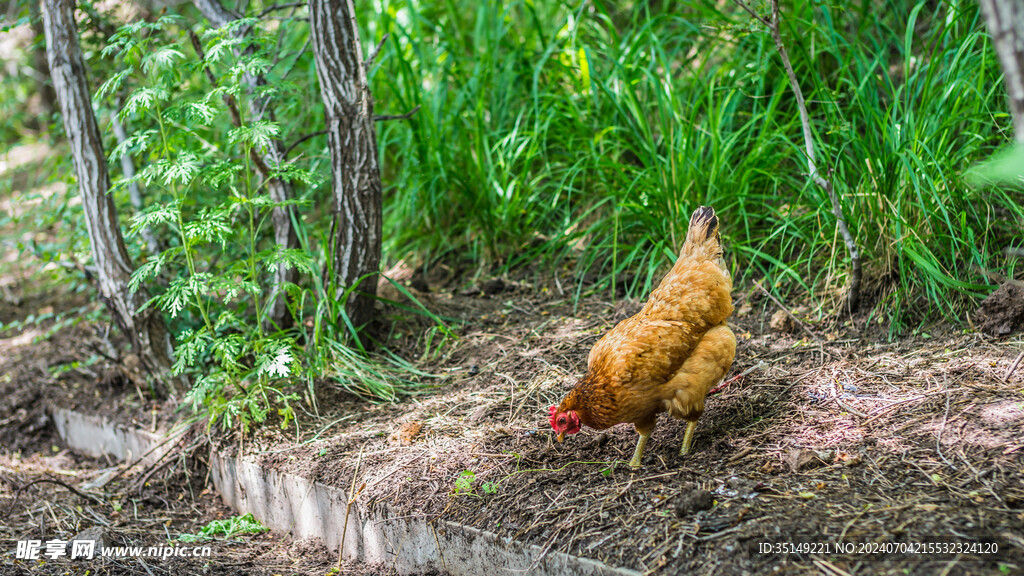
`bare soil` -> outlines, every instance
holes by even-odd
[[[1017,281],[1007,281],[982,302],[974,317],[980,331],[993,336],[1002,337],[1024,330],[1024,283]]]
[[[768,364],[710,399],[695,439],[696,453],[684,459],[677,455],[684,427],[664,416],[647,449],[644,468],[635,472],[626,466],[637,436],[628,424],[603,432],[587,430],[557,445],[547,423],[547,412],[582,373],[589,348],[604,331],[639,308],[639,302],[585,300],[576,308],[551,291],[519,291],[465,301],[458,294],[427,297],[477,314],[456,346],[429,368],[448,377],[435,393],[394,404],[367,407],[346,399],[322,403],[324,427],[314,427],[302,442],[267,429],[246,451],[267,465],[346,488],[357,464],[367,487],[361,497],[370,505],[386,505],[399,514],[422,514],[461,522],[560,551],[582,555],[647,573],[773,573],[892,574],[915,573],[1015,573],[1024,567],[1018,559],[1024,551],[1024,399],[1021,369],[1012,370],[1022,340],[1001,341],[941,326],[900,341],[882,342],[863,319],[831,327],[804,317],[791,334],[772,331],[768,320],[777,309],[767,299],[741,293],[734,323],[740,342],[734,373],[763,361]],[[786,545],[815,543],[820,553],[788,552]]]
[[[777,306],[756,293],[737,293],[738,312],[732,322],[740,340],[734,374],[763,361],[767,364],[710,399],[695,439],[696,452],[685,459],[678,456],[683,426],[664,416],[648,445],[644,469],[627,468],[637,434],[627,424],[602,432],[587,430],[557,445],[546,422],[547,411],[583,371],[590,346],[615,323],[638,309],[640,302],[586,298],[576,306],[557,290],[508,281],[498,293],[468,291],[418,294],[430,309],[461,319],[460,338],[420,361],[419,367],[440,376],[435,389],[395,403],[371,404],[322,383],[318,417],[305,416],[299,435],[269,426],[241,442],[246,454],[269,466],[347,489],[356,466],[367,487],[359,498],[368,505],[460,522],[564,552],[582,555],[643,572],[888,574],[927,573],[999,574],[1020,572],[1024,550],[1024,369],[1015,364],[1024,343],[936,326],[911,338],[886,343],[862,319],[831,325],[800,314],[780,332],[769,327]],[[55,370],[100,341],[101,331],[78,325],[34,342],[21,335],[3,339],[5,420],[0,426],[6,456],[0,505],[10,506],[8,542],[41,533],[63,537],[104,522],[126,541],[159,543],[230,513],[209,492],[201,477],[207,448],[193,450],[138,491],[147,470],[131,470],[100,491],[111,507],[102,508],[49,483],[16,492],[33,479],[54,477],[79,486],[107,467],[63,452],[46,423],[43,406],[73,404],[109,413],[112,405],[147,428],[149,409],[115,363],[101,357],[88,370]],[[262,534],[216,545],[212,564],[182,558],[153,571],[323,574],[335,560],[320,544]],[[422,320],[396,318],[396,345],[414,346]],[[146,573],[141,566],[111,564],[109,573]],[[345,566],[356,573],[388,573],[388,567]],[[226,451],[238,447],[238,437],[213,439]],[[64,564],[32,566],[32,570],[60,570]],[[817,546],[792,552],[782,547],[798,544]]]
[[[431,389],[394,403],[370,404],[323,381],[298,433],[271,425],[243,439],[218,436],[211,439],[222,450],[237,449],[269,466],[347,489],[355,469],[367,484],[359,499],[368,505],[464,523],[500,534],[647,573],[806,574],[1009,574],[1024,572],[1024,372],[1021,335],[994,336],[937,324],[892,343],[868,316],[829,322],[795,308],[796,321],[776,321],[781,308],[758,291],[739,292],[733,325],[740,341],[734,374],[763,361],[766,365],[709,399],[690,457],[678,457],[683,426],[663,417],[648,446],[642,470],[626,467],[637,436],[628,424],[602,432],[586,430],[557,445],[547,423],[547,412],[583,372],[589,348],[607,329],[639,308],[639,302],[585,297],[574,306],[567,281],[535,275],[452,288],[456,272],[436,276],[404,279],[427,307],[453,321],[459,340],[424,352],[424,319],[396,310],[384,310],[390,346],[417,360],[418,367],[437,376]],[[101,316],[89,291],[70,293],[22,269],[24,263],[5,254],[0,317],[5,323],[48,317],[0,334],[0,536],[9,544],[0,554],[0,574],[40,573],[159,574],[325,574],[337,559],[319,543],[266,534],[215,543],[212,558],[78,564],[74,561],[27,562],[14,560],[14,541],[62,538],[99,526],[120,544],[162,545],[230,513],[210,491],[204,475],[210,439],[195,431],[178,455],[155,468],[83,459],[64,450],[45,414],[48,406],[73,407],[149,428],[190,413],[150,402],[125,369],[124,342],[99,321],[74,322],[72,318]],[[984,327],[1009,322],[1020,302],[1011,294],[972,319]],[[345,565],[343,573],[387,574],[391,567]]]

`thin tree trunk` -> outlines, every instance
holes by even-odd
[[[378,274],[381,256],[382,226],[381,184],[373,112],[373,104],[367,81],[352,0],[308,0],[312,43],[316,68],[326,115],[329,148],[331,153],[334,204],[332,226],[333,272],[337,285],[336,298],[355,286],[347,303],[347,313],[355,325],[364,325],[372,318],[377,279],[365,276]]]
[[[110,181],[106,160],[87,82],[86,70],[78,40],[73,13],[73,0],[45,0],[43,13],[49,66],[71,149],[97,273],[100,298],[109,309],[114,320],[130,340],[135,352],[147,373],[163,380],[172,396],[178,394],[170,374],[172,350],[168,333],[161,317],[154,307],[139,311],[149,298],[145,291],[131,292],[128,285],[133,268],[120,231],[115,205],[109,193]]]
[[[980,4],[997,54],[1000,60],[1014,126],[1016,143],[1024,145],[1024,0],[981,0]]]
[[[56,97],[53,86],[49,81],[50,75],[45,46],[37,46],[33,51],[33,66],[35,70],[35,79],[46,119],[43,124],[44,128],[49,122],[57,108]],[[30,14],[31,26],[33,33],[36,37],[45,35],[44,27],[40,11],[40,0],[30,0]]]
[[[251,150],[251,160],[260,178],[266,182],[268,194],[274,202],[288,202],[295,196],[290,182],[270,177],[271,169],[285,163],[284,144],[275,138],[268,148],[262,151]],[[290,328],[293,320],[287,309],[286,296],[283,290],[283,284],[298,282],[298,271],[294,268],[279,264],[276,271],[273,286],[275,293],[269,312],[269,319],[280,328]],[[294,206],[282,206],[272,209],[271,217],[276,245],[289,249],[298,249],[298,239],[293,223],[295,212]],[[194,0],[195,7],[215,26],[221,27],[241,17],[226,8],[217,0]],[[269,106],[269,98],[252,96],[248,99],[249,123],[256,122],[267,116],[273,121],[273,113]],[[257,88],[266,84],[265,77],[245,73],[243,79],[249,90],[250,94],[254,94]],[[240,37],[248,33],[246,29],[238,29],[235,34]],[[242,121],[240,117],[235,120],[236,125]]]
[[[737,5],[768,28],[774,44],[784,66],[790,86],[794,93],[800,118],[808,168],[808,174],[811,181],[825,190],[830,200],[833,214],[837,220],[837,226],[846,246],[851,262],[849,285],[846,301],[847,310],[851,313],[857,309],[859,302],[859,293],[861,281],[861,256],[855,240],[847,225],[839,196],[829,178],[824,177],[818,169],[811,127],[805,99],[781,36],[781,18],[778,0],[770,0],[771,14],[763,18],[744,0],[734,0]]]
[[[130,201],[136,212],[141,212],[143,208],[143,200],[141,190],[137,180],[134,180],[136,174],[134,162],[127,151],[120,159],[123,175],[129,182],[128,187]],[[116,110],[110,113],[111,123],[115,137],[119,144],[124,144],[128,139],[128,134],[119,118],[119,115]],[[145,242],[150,254],[155,255],[160,252],[160,245],[154,233],[150,227],[146,226],[139,232]],[[117,109],[121,108],[121,102],[118,100]]]

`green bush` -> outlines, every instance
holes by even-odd
[[[134,129],[128,139],[112,148],[111,161],[130,153],[141,166],[134,180],[144,186],[149,205],[132,217],[131,236],[137,236],[146,228],[165,241],[165,247],[140,259],[131,281],[133,290],[146,283],[154,297],[150,302],[169,317],[177,337],[174,372],[193,376],[194,384],[185,400],[208,416],[208,426],[220,420],[225,428],[262,423],[275,409],[284,428],[295,418],[296,383],[305,383],[308,403],[315,403],[315,381],[330,380],[369,399],[394,400],[398,394],[414,392],[425,376],[394,355],[370,355],[344,313],[344,299],[336,299],[334,286],[323,286],[320,273],[329,245],[325,230],[311,239],[304,222],[297,222],[303,249],[286,249],[273,243],[269,215],[276,206],[297,205],[304,211],[313,210],[313,192],[323,180],[300,161],[271,167],[271,176],[293,183],[302,195],[290,202],[274,202],[254,175],[253,156],[281,134],[277,122],[246,120],[249,97],[277,99],[281,93],[298,89],[272,73],[276,43],[255,19],[244,19],[199,35],[204,59],[199,58],[178,18],[166,16],[152,23],[140,22],[126,25],[110,38],[105,53],[120,62],[121,69],[98,88],[97,99],[124,94],[118,117]],[[267,315],[274,292],[272,276],[280,263],[300,271],[299,283],[284,286],[296,328],[278,328]],[[247,76],[267,75],[269,82],[250,93]],[[122,177],[114,188],[125,187],[131,181]],[[248,28],[250,33],[240,37],[235,31]],[[237,113],[241,120],[237,126],[231,118]]]

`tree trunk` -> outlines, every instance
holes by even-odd
[[[164,381],[171,395],[178,394],[170,374],[172,351],[168,334],[161,316],[154,307],[138,312],[150,297],[142,290],[132,294],[128,286],[133,267],[126,250],[113,200],[109,194],[110,180],[98,126],[92,106],[85,67],[73,17],[73,0],[45,0],[43,13],[49,67],[71,149],[97,273],[100,298],[109,309],[114,320],[129,339],[144,369],[151,375]]]
[[[261,153],[252,149],[251,160],[260,178],[267,183],[268,194],[274,202],[286,202],[295,197],[291,184],[278,178],[270,178],[270,171],[285,161],[284,147],[280,140],[274,139],[269,147]],[[290,327],[293,320],[287,309],[286,296],[283,290],[284,283],[295,283],[298,279],[298,271],[294,268],[279,264],[276,271],[273,286],[275,293],[269,312],[269,320],[282,329]],[[289,249],[298,249],[298,239],[293,223],[295,212],[294,205],[273,208],[271,217],[276,245]],[[195,7],[215,26],[221,27],[240,17],[227,9],[217,0],[194,0]],[[266,117],[273,119],[273,113],[269,106],[269,97],[252,97],[248,99],[249,123],[256,122]],[[266,84],[265,78],[245,72],[243,79],[251,94],[260,86]],[[235,36],[244,36],[248,30],[239,28]]]
[[[144,204],[140,187],[136,177],[135,165],[130,153],[127,152],[121,156],[120,161],[124,178],[129,181],[128,187],[130,201],[134,210],[139,213],[143,210]],[[118,98],[116,109],[110,113],[110,119],[114,134],[119,145],[123,145],[128,139],[128,134],[116,111],[121,109],[122,102]],[[155,256],[161,251],[160,244],[151,227],[147,226],[140,231],[140,235],[146,243],[150,255]]]
[[[370,275],[378,274],[381,256],[382,226],[381,184],[373,115],[373,102],[369,91],[352,0],[308,0],[313,51],[322,98],[325,107],[328,141],[332,162],[333,202],[332,238],[333,272],[337,287],[336,298],[355,286],[345,308],[354,325],[365,325],[372,318],[377,279]]]
[[[1014,126],[1016,142],[1024,145],[1024,0],[981,0],[981,5],[996,52],[1000,60],[1004,75],[1004,79]]]
[[[49,81],[50,75],[45,46],[38,46],[33,49],[33,66],[35,70],[35,79],[40,97],[41,106],[46,117],[42,124],[44,129],[50,121],[56,109],[56,97],[53,86]],[[41,14],[39,0],[30,0],[30,14],[31,26],[34,37],[45,36]]]

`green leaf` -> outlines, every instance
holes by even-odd
[[[134,115],[144,114],[149,111],[156,102],[165,100],[169,95],[165,91],[150,87],[142,87],[135,91],[130,95],[122,108],[120,115],[122,120]]]
[[[125,69],[116,73],[103,83],[95,95],[95,99],[99,100],[107,95],[115,93],[119,89],[125,78],[133,74],[135,70],[133,66],[129,66]]]
[[[265,269],[269,272],[274,272],[279,264],[284,264],[286,269],[297,269],[302,272],[308,274],[313,274],[315,265],[313,261],[305,251],[298,249],[287,249],[280,245],[276,245],[272,250],[261,252],[259,256],[260,260],[265,263]]]
[[[222,248],[233,233],[230,221],[230,212],[223,209],[213,209],[203,208],[195,216],[184,225],[183,232],[190,248],[200,242],[210,243],[215,242],[220,243]]]
[[[197,360],[206,350],[214,338],[204,328],[197,331],[187,329],[178,335],[178,344],[175,350],[175,362],[173,368],[174,374],[181,374],[189,367],[195,364]],[[197,381],[196,386],[200,383]]]
[[[302,168],[293,163],[281,165],[270,170],[270,178],[277,178],[289,182],[296,182],[313,187],[319,186],[325,179],[319,172]],[[301,200],[294,200],[290,203],[297,204],[309,203]]]
[[[237,164],[232,161],[218,161],[206,167],[203,171],[203,179],[205,183],[214,188],[218,188],[231,181],[244,170],[244,166]]]
[[[142,282],[151,276],[155,277],[159,274],[162,264],[160,258],[153,258],[135,269],[130,278],[129,283],[129,290],[133,293],[137,292]]]
[[[978,187],[996,184],[1024,184],[1024,145],[1019,144],[1003,150],[970,170],[967,174],[968,182],[973,186]]]
[[[270,146],[271,141],[278,132],[278,127],[277,123],[268,121],[261,121],[248,125],[239,127],[229,132],[229,142],[234,143],[248,143],[260,149],[265,149]]]
[[[164,185],[169,185],[176,179],[182,186],[188,186],[199,171],[201,166],[200,159],[195,153],[185,151],[180,154],[173,163],[168,163],[163,172]]]
[[[169,46],[165,46],[145,55],[142,60],[142,68],[145,73],[150,73],[169,69],[174,66],[175,60],[184,59],[184,55],[176,49]]]
[[[154,137],[157,135],[157,130],[153,129],[139,131],[131,135],[123,141],[119,143],[110,153],[110,161],[118,160],[131,152],[138,152],[147,150]]]
[[[217,109],[209,104],[204,102],[193,102],[184,105],[185,120],[202,124],[208,124],[216,117]]]
[[[469,470],[465,470],[456,478],[455,485],[455,494],[468,494],[472,493],[473,489],[472,487],[475,480],[475,473]]]
[[[266,353],[260,354],[257,359],[257,373],[265,375],[269,378],[283,378],[289,376],[292,372],[295,359],[290,346],[287,342],[273,342],[268,348]]]
[[[212,276],[208,273],[197,273],[186,278],[179,278],[171,281],[168,286],[166,292],[157,299],[159,305],[162,310],[170,314],[172,318],[176,317],[185,307],[199,295],[203,294]]]

